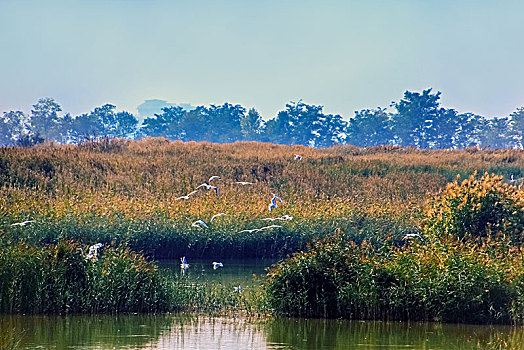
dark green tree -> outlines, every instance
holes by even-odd
[[[259,141],[264,126],[264,122],[258,111],[254,108],[251,108],[245,116],[240,120],[240,124],[242,136],[242,140],[247,141]]]
[[[524,107],[520,107],[514,112],[510,114],[510,122],[514,137],[515,137],[515,141],[519,148],[524,148]]]
[[[393,115],[393,128],[398,143],[404,146],[417,146],[421,148],[428,148],[436,137],[435,132],[435,126],[438,122],[439,114],[439,106],[440,92],[433,94],[431,93],[432,89],[427,89],[421,93],[406,91],[403,99],[399,102],[394,102],[393,105],[396,109],[397,113]]]
[[[16,140],[20,139],[25,133],[26,121],[25,114],[21,111],[11,111],[7,112],[4,112],[0,119],[0,146],[10,146],[15,144]]]
[[[453,141],[455,148],[461,149],[470,147],[479,146],[481,143],[480,139],[483,126],[485,125],[485,121],[482,116],[471,113],[462,113],[457,115],[457,127]]]
[[[31,129],[34,134],[38,134],[46,140],[59,140],[61,137],[61,121],[62,117],[57,114],[62,111],[61,106],[52,98],[40,98],[31,111],[30,121]]]
[[[391,144],[393,139],[393,133],[391,127],[391,122],[390,117],[386,110],[381,108],[379,108],[374,110],[366,109],[359,111],[355,111],[355,116],[349,120],[347,130],[348,138],[348,142],[353,145],[363,147],[369,147],[373,146]]]
[[[171,140],[181,140],[185,139],[185,134],[182,129],[181,124],[187,113],[182,107],[179,106],[163,107],[161,114],[155,114],[155,118],[146,118],[144,121],[140,130],[141,135],[155,137],[165,137]]]
[[[486,147],[492,149],[499,149],[515,147],[516,146],[515,139],[511,129],[511,123],[509,118],[504,117],[502,118],[486,119],[483,124],[481,128],[480,141],[481,146]]]

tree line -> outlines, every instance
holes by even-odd
[[[247,109],[243,106],[226,103],[222,105],[199,106],[191,110],[176,106],[164,107],[162,112],[146,119],[140,124],[135,115],[126,111],[117,111],[114,105],[106,104],[86,113],[73,117],[69,113],[63,114],[61,106],[52,98],[41,98],[27,116],[21,111],[4,112],[0,119],[0,146],[28,146],[47,141],[75,144],[103,137],[140,139],[147,137],[164,137],[171,140],[216,142],[255,141],[292,145],[302,145],[316,147],[329,147],[341,144],[350,144],[362,147],[385,145],[411,146],[428,149],[443,148],[453,149],[470,147],[503,148],[524,148],[524,107],[519,108],[507,117],[488,118],[472,113],[461,113],[453,109],[441,107],[439,102],[441,93],[428,89],[421,92],[406,91],[402,99],[391,104],[392,112],[384,108],[358,110],[347,122],[339,115],[323,113],[323,106],[306,104],[302,101],[288,103],[274,118],[265,121],[255,108]]]

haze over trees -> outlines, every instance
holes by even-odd
[[[27,146],[46,141],[74,144],[103,137],[138,139],[148,137],[163,137],[173,140],[225,143],[240,141],[256,141],[290,145],[302,145],[316,147],[329,147],[341,144],[350,144],[362,147],[385,145],[411,146],[427,149],[458,149],[476,146],[490,148],[524,148],[524,107],[519,108],[508,116],[491,118],[442,107],[439,102],[441,93],[428,89],[421,92],[406,91],[402,99],[391,104],[391,110],[381,108],[357,110],[351,118],[324,113],[323,106],[307,104],[301,100],[289,103],[271,119],[264,120],[256,109],[228,103],[207,106],[171,105],[161,108],[161,112],[145,118],[142,123],[130,112],[117,110],[116,105],[106,104],[95,108],[91,111],[74,117],[62,111],[62,107],[52,98],[40,98],[27,116],[23,111],[5,111],[0,117],[0,146]]]

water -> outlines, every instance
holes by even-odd
[[[20,340],[20,349],[210,349],[262,349],[266,350],[283,349],[467,349],[524,349],[524,328],[514,328],[507,326],[480,326],[426,323],[370,322],[330,320],[305,320],[280,318],[268,320],[178,314],[174,315],[128,315],[68,316],[64,317],[48,316],[0,315],[0,350],[3,337]],[[210,281],[246,285],[257,283],[264,278],[266,268],[273,261],[255,260],[234,260],[222,261],[225,266],[213,271],[211,260],[188,260],[190,267],[184,274],[188,279],[205,282]],[[180,261],[160,261],[161,266],[171,269],[174,274],[181,274]]]
[[[452,325],[429,323],[368,322],[327,320],[300,320],[294,319],[252,320],[241,318],[224,318],[184,315],[75,316],[59,317],[22,316],[0,316],[0,334],[11,333],[20,339],[20,349],[199,349],[203,350],[230,349],[305,349],[458,349],[524,349],[524,328],[514,328],[507,326],[490,326]]]

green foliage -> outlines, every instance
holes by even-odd
[[[451,235],[460,238],[471,237],[475,238],[504,236],[514,244],[522,244],[524,240],[524,193],[516,187],[503,182],[502,176],[490,175],[486,173],[480,179],[476,179],[476,174],[472,175],[467,179],[459,183],[459,179],[449,184],[443,193],[433,201],[432,205],[425,212],[425,230],[437,236]]]
[[[313,244],[307,252],[297,254],[291,258],[275,265],[269,273],[265,291],[267,301],[276,314],[303,317],[319,317],[359,319],[429,320],[434,321],[479,323],[486,322],[519,322],[523,314],[521,280],[524,275],[523,252],[518,250],[505,250],[499,246],[479,246],[457,242],[444,244],[439,242],[428,244],[411,243],[401,249],[386,245],[378,250],[365,243],[359,246],[338,235]]]
[[[72,242],[63,241],[56,245],[39,248],[21,244],[3,248],[0,254],[0,311],[12,313],[53,313],[57,314],[87,312],[93,313],[152,312],[167,311],[174,307],[171,297],[173,290],[173,283],[157,270],[153,263],[146,262],[144,258],[125,248],[104,248],[99,260],[86,259],[88,249]]]

